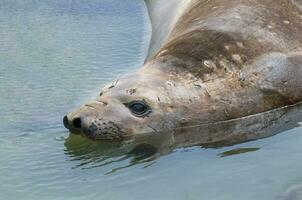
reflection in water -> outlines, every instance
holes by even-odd
[[[211,147],[215,148],[224,146],[228,146],[247,141],[270,136],[289,129],[296,127],[302,117],[302,103],[291,106],[289,106],[263,113],[234,120],[220,122],[212,124],[205,124],[198,126],[181,128],[172,131],[151,133],[136,135],[123,142],[103,141],[93,141],[82,136],[73,134],[68,137],[65,142],[66,152],[72,159],[81,162],[75,168],[87,169],[109,165],[114,163],[122,164],[122,166],[114,167],[108,174],[130,167],[137,164],[146,163],[148,165],[161,155],[167,154],[176,148],[190,147],[192,146]],[[217,156],[224,157],[231,156],[259,150],[261,148],[237,148],[224,152]]]
[[[226,157],[234,155],[242,154],[244,153],[253,152],[261,149],[259,148],[238,148],[228,151],[226,151],[222,153],[218,154],[218,156],[222,157]]]
[[[291,188],[286,192],[279,197],[278,200],[302,200],[302,184],[301,184],[294,186]]]
[[[110,142],[92,141],[79,135],[76,135],[71,133],[64,143],[66,148],[65,153],[71,157],[71,161],[81,161],[73,168],[89,169],[97,167],[101,167],[107,165],[118,163],[122,164],[124,160],[128,163],[126,165],[117,167],[112,169],[112,171],[107,173],[107,174],[115,172],[125,168],[127,168],[137,164],[147,163],[149,166],[151,161],[152,161],[158,157],[158,149],[148,144],[139,144],[124,142],[125,143],[117,142]]]

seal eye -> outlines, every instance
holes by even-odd
[[[126,104],[126,105],[134,115],[139,117],[143,117],[150,113],[151,111],[150,107],[144,102],[142,101],[135,101],[133,102],[132,102],[128,104]]]

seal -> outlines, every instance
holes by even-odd
[[[146,0],[153,28],[149,54],[143,67],[133,74],[125,76],[104,88],[96,99],[64,117],[64,125],[72,132],[84,134],[93,139],[121,140],[146,133],[162,134],[176,130],[182,130],[186,127],[199,127],[195,133],[186,135],[188,131],[178,131],[177,137],[193,141],[196,135],[200,135],[201,143],[207,143],[225,141],[239,142],[266,137],[275,133],[266,134],[260,131],[256,134],[250,133],[246,135],[241,130],[239,134],[218,134],[217,126],[224,131],[238,129],[238,125],[244,125],[254,131],[261,130],[269,123],[274,123],[275,118],[281,119],[286,112],[279,110],[284,107],[291,108],[302,100],[302,0],[172,0],[168,2],[163,0]],[[202,130],[212,124],[212,131],[204,137]],[[263,122],[260,126],[253,125],[254,121]],[[255,119],[260,113],[265,113],[264,117]],[[223,122],[232,121],[231,126]],[[240,119],[253,119],[244,122]]]

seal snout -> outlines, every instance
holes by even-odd
[[[107,139],[105,140],[112,139],[120,139],[121,137],[121,131],[118,125],[114,122],[109,120],[105,120],[102,118],[95,118],[87,117],[84,112],[81,116],[78,112],[77,114],[73,116],[67,115],[63,117],[63,123],[66,128],[69,129],[70,132],[75,133],[83,134],[88,137],[92,139]]]
[[[94,136],[94,132],[90,128],[92,124],[89,119],[90,118],[84,118],[86,117],[77,115],[73,117],[68,116],[70,115],[65,115],[67,116],[64,116],[63,121],[64,126],[71,132],[77,134],[81,134],[81,133],[89,137],[90,137]]]
[[[71,131],[76,131],[74,130],[80,131],[82,127],[82,122],[81,118],[77,117],[72,119],[69,119],[67,115],[65,117],[64,115],[63,122],[64,126]]]

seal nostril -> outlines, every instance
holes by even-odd
[[[67,115],[66,117],[65,115],[63,119],[63,123],[65,127],[65,128],[69,129],[70,127],[68,119]]]
[[[75,118],[72,123],[73,123],[74,128],[81,128],[81,119],[79,118]]]

